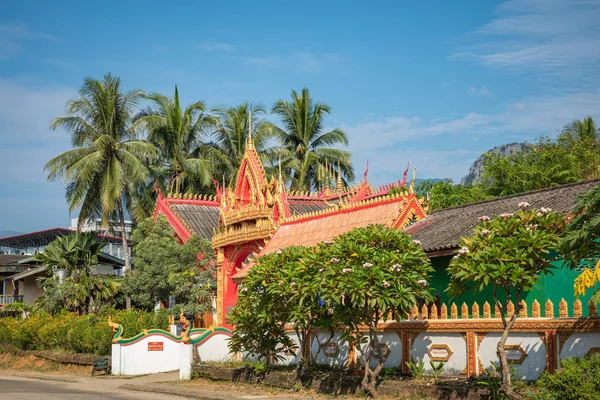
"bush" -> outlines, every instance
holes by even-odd
[[[117,323],[123,326],[123,337],[127,338],[136,335],[146,329],[161,329],[166,330],[168,326],[168,315],[167,310],[161,310],[157,312],[148,312],[137,310],[121,310],[107,309],[97,314],[80,315],[65,312],[53,315],[43,312],[34,313],[24,320],[20,320],[10,317],[0,318],[0,343],[6,347],[24,350],[57,350],[78,353],[105,355],[110,354],[111,341],[114,334],[107,322],[109,316]]]
[[[549,399],[572,400],[596,400],[600,399],[600,355],[596,355],[589,359],[575,358],[562,360],[560,370],[553,374],[545,372],[537,383]]]

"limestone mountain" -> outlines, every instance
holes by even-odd
[[[484,159],[484,154],[495,154],[504,157],[521,151],[525,148],[525,143],[510,143],[497,146],[480,155],[472,164],[467,175],[461,179],[461,183],[467,185],[471,185],[477,182],[481,176],[483,167]]]

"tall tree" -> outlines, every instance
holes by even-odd
[[[486,194],[485,187],[479,184],[472,185],[454,184],[452,180],[448,178],[436,182],[428,180],[422,182],[415,187],[415,191],[418,196],[429,198],[429,206],[434,210],[468,204],[489,199],[493,197]]]
[[[155,223],[152,218],[147,218],[139,223],[133,233],[132,238],[136,244],[133,250],[136,258],[136,269],[126,276],[123,285],[124,292],[130,295],[135,307],[142,309],[152,310],[158,302],[169,303],[169,296],[174,296],[177,308],[172,310],[174,314],[182,309],[186,315],[193,317],[196,313],[201,314],[207,311],[212,311],[212,303],[209,290],[214,290],[216,283],[214,277],[216,265],[210,242],[200,239],[194,235],[182,245],[176,239],[172,228],[164,216],[159,216]]]
[[[504,196],[521,193],[532,190],[540,189],[578,181],[579,177],[576,167],[576,158],[569,148],[558,144],[554,140],[542,137],[536,143],[526,145],[524,150],[504,157],[496,155],[489,155],[484,162],[482,178],[482,184],[486,186],[486,193],[491,196]]]
[[[141,112],[135,119],[146,126],[148,133],[148,141],[160,149],[161,155],[161,163],[153,172],[154,177],[160,181],[165,180],[167,191],[177,194],[188,191],[199,191],[210,184],[211,161],[203,155],[201,136],[207,126],[212,122],[211,118],[204,113],[205,105],[203,101],[196,101],[183,108],[180,103],[177,85],[172,99],[160,93],[151,93],[143,97],[152,103],[152,107]]]
[[[44,169],[49,172],[49,180],[64,179],[67,183],[66,196],[70,212],[80,208],[79,225],[91,218],[100,216],[105,226],[116,217],[119,221],[125,258],[126,270],[131,266],[128,242],[125,233],[125,212],[123,201],[130,187],[143,183],[149,174],[146,163],[156,157],[156,148],[151,144],[137,138],[135,127],[131,122],[142,93],[138,89],[123,93],[120,79],[107,73],[102,79],[86,78],[79,92],[79,97],[67,103],[67,116],[53,119],[51,129],[64,128],[71,133],[74,148],[48,161]]]
[[[291,94],[291,101],[278,100],[273,107],[272,112],[280,117],[283,128],[275,128],[275,133],[280,140],[282,145],[281,155],[283,168],[291,175],[291,186],[293,190],[308,191],[320,188],[320,171],[325,171],[327,165],[340,167],[343,176],[349,181],[354,180],[354,173],[349,152],[331,147],[335,145],[348,146],[348,136],[340,129],[324,132],[324,117],[332,111],[328,104],[314,101],[307,88],[303,88],[300,94],[293,90]]]
[[[271,164],[274,159],[274,149],[269,147],[269,141],[274,135],[272,125],[265,120],[265,110],[258,105],[244,102],[237,106],[231,107],[215,108],[213,112],[215,118],[214,123],[215,128],[212,134],[213,141],[207,144],[213,151],[205,151],[213,157],[216,164],[215,179],[224,176],[230,185],[234,182],[243,157],[245,152],[249,130],[252,130],[253,143],[265,165]]]
[[[579,174],[579,179],[588,179],[600,177],[600,131],[591,117],[586,117],[583,121],[579,120],[575,120],[565,126],[558,138],[558,143],[566,148],[574,157],[577,170]]]

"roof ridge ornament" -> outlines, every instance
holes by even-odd
[[[250,149],[253,148],[252,129],[252,110],[250,109],[248,113],[248,142],[247,147],[248,145]]]

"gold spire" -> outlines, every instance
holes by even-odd
[[[409,189],[409,193],[414,193],[414,188],[416,177],[416,173],[417,171],[416,166],[413,170],[413,177],[410,183]]]
[[[248,148],[252,148],[253,144],[252,135],[252,110],[249,110],[248,125],[248,146],[251,146]]]
[[[278,184],[282,186],[283,186],[282,170],[281,161],[281,156],[279,156],[278,169]]]
[[[338,192],[342,192],[343,190],[343,186],[342,188],[343,183],[342,181],[340,164],[338,161],[338,172],[336,185],[336,189]]]
[[[325,187],[328,187],[329,185],[329,174],[328,161],[326,158],[325,163],[325,170],[324,174],[325,182]]]

